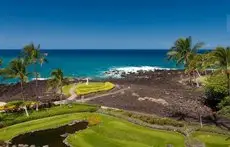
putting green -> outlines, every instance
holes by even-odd
[[[85,83],[78,83],[77,85],[73,84],[63,86],[62,88],[63,92],[66,96],[70,96],[70,92],[69,92],[72,87],[75,86],[76,86],[75,93],[78,95],[87,95],[87,94],[99,92],[106,91],[113,89],[115,86],[115,85],[109,82],[89,82],[88,85]]]
[[[152,146],[157,147],[163,147],[169,144],[170,144],[176,147],[183,147],[184,145],[184,138],[183,136],[179,134],[174,132],[154,130],[136,125],[120,119],[109,116],[104,115],[100,115],[100,117],[102,121],[99,125],[94,126],[82,131],[75,134],[71,135],[67,138],[68,143],[73,146],[76,147],[148,147]]]
[[[110,90],[115,87],[115,85],[109,82],[104,82],[106,83],[100,82],[90,82],[87,86],[85,83],[81,83],[77,84],[76,91],[77,95],[84,95],[88,94],[93,93],[104,91],[106,91]]]

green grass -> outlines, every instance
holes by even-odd
[[[66,85],[62,87],[63,93],[64,95],[69,96],[70,96],[70,92],[69,94],[70,89],[75,85],[73,84],[68,84],[70,85]]]
[[[99,117],[100,123],[94,126],[90,126],[86,129],[71,135],[67,139],[69,144],[75,147],[92,147],[96,146],[105,147],[146,147],[162,147],[171,144],[176,147],[184,147],[184,137],[180,134],[175,132],[155,130],[148,128],[136,125],[122,119],[110,116],[97,113],[82,112],[83,111],[87,111],[97,108],[94,106],[76,104],[71,107],[64,105],[61,107],[57,106],[50,109],[37,112],[33,112],[29,118],[21,115],[17,116],[17,114],[11,116],[13,121],[13,116],[20,121],[17,122],[18,124],[13,125],[0,129],[0,140],[5,141],[10,140],[17,135],[33,131],[54,128],[65,125],[69,123],[74,120],[85,120],[93,116]],[[205,143],[207,147],[227,147],[230,145],[230,141],[226,141],[227,136],[216,134],[200,132],[196,132],[192,136]],[[27,122],[18,123],[21,121],[25,121]],[[74,113],[76,112],[81,112],[83,113]]]
[[[221,135],[217,134],[219,135],[211,133],[199,132],[197,132],[193,134],[193,136],[202,142],[204,142],[206,146],[207,147],[229,147],[230,145],[230,140],[225,140],[229,137],[227,136]]]
[[[91,126],[85,130],[79,132],[68,137],[67,141],[74,147],[91,147],[96,146],[105,147],[109,146],[110,147],[124,147],[128,146],[139,147],[160,146],[164,146],[167,144],[172,144],[175,146],[180,147],[184,146],[184,137],[178,133],[162,131],[153,130],[133,124],[123,120],[110,116],[93,113],[75,113],[69,114],[55,116],[21,123],[4,128],[0,129],[0,140],[5,141],[11,140],[14,137],[20,134],[38,130],[42,130],[51,128],[55,128],[69,123],[74,120],[84,120],[92,116],[96,116],[100,118],[101,123],[95,126]]]
[[[41,118],[43,118],[57,115],[66,114],[80,112],[93,112],[97,110],[98,108],[97,106],[84,104],[72,104],[71,106],[65,105],[59,106],[55,106],[50,108],[44,109],[42,109],[38,111],[30,111],[29,114],[31,116],[27,117],[24,113],[10,113],[0,114],[0,118],[2,119],[3,126],[7,126],[19,123],[24,122]]]
[[[85,83],[81,83],[77,84],[77,87],[75,93],[76,91],[77,95],[85,95],[87,94],[99,92],[106,91],[110,90],[115,87],[115,85],[109,82],[104,82],[106,83],[100,82],[89,82],[89,83],[87,86]]]
[[[162,147],[168,145],[166,144],[171,144],[175,146],[176,147],[183,147],[184,145],[184,138],[183,136],[179,134],[174,132],[154,130],[136,125],[120,119],[113,117],[105,115],[100,115],[101,120],[102,120],[100,124],[95,126],[92,126],[87,129],[77,133],[69,136],[67,140],[69,144],[75,147],[95,147],[93,146],[100,147],[131,147],[129,146],[136,147]]]

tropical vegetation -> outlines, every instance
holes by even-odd
[[[24,102],[25,98],[24,91],[22,90],[24,90],[23,86],[28,79],[28,77],[30,73],[27,71],[26,64],[25,60],[22,58],[17,58],[13,60],[12,60],[7,67],[3,69],[2,77],[3,76],[5,78],[14,78],[19,80],[20,81],[21,91],[21,98]],[[28,114],[26,105],[23,106],[23,107],[25,110],[27,116],[29,116],[29,114]]]
[[[204,85],[205,91],[207,98],[206,100],[208,105],[217,110],[229,106],[230,102],[229,96],[230,94],[230,47],[217,47],[213,50],[208,50],[205,52],[198,51],[203,47],[204,43],[199,42],[194,45],[192,43],[192,37],[187,38],[179,38],[174,44],[167,54],[169,60],[175,61],[177,65],[183,65],[185,69],[185,73],[188,74],[189,78],[188,80],[190,84],[196,83],[196,87],[200,87],[200,83]],[[198,80],[202,78],[204,80]]]

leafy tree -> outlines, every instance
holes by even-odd
[[[220,71],[225,74],[226,74],[227,80],[228,94],[230,97],[230,47],[225,47],[227,48],[221,47],[217,47],[214,52],[214,56],[215,56],[217,63],[216,61],[218,71]]]
[[[3,77],[6,78],[12,78],[19,79],[21,88],[21,98],[24,100],[22,101],[26,100],[24,98],[24,92],[23,92],[24,90],[23,85],[28,79],[29,73],[27,71],[27,65],[24,59],[22,58],[18,58],[13,60],[12,60],[6,68],[4,68],[3,73]],[[28,112],[27,111],[26,105],[22,108],[24,108],[27,116],[29,116]]]
[[[26,45],[23,49],[23,56],[26,60],[28,64],[33,64],[34,68],[34,73],[36,84],[36,98],[37,102],[36,109],[38,112],[38,101],[39,101],[37,92],[38,86],[38,78],[39,74],[37,70],[37,65],[40,64],[42,65],[44,62],[47,62],[46,56],[45,55],[41,53],[40,49],[40,45],[36,46],[32,43],[28,45]]]
[[[60,90],[60,101],[62,101],[63,91],[62,89],[63,85],[64,85],[69,82],[68,81],[68,80],[64,78],[64,75],[62,70],[60,69],[54,69],[51,73],[51,79],[49,81],[49,86],[53,88],[56,91]]]

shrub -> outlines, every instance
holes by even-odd
[[[207,97],[207,102],[210,106],[215,107],[216,107],[216,106],[223,98],[227,96],[228,91],[227,86],[227,79],[225,75],[221,74],[216,74],[218,75],[213,75],[207,78],[205,85],[205,93]]]
[[[229,119],[230,117],[230,106],[226,106],[224,107],[219,111],[218,112],[219,115],[228,117]]]
[[[123,115],[127,115],[126,116],[141,120],[141,121],[151,124],[164,125],[168,125],[178,127],[183,127],[184,125],[183,123],[169,118],[157,118],[152,116],[137,114],[132,113],[128,112],[124,112]]]
[[[228,91],[227,86],[227,79],[226,75],[221,73],[222,74],[215,74],[211,76],[206,79],[206,84],[204,85],[208,88],[212,88],[214,91],[222,93],[227,94]]]
[[[4,106],[8,107],[13,106],[18,107],[22,105],[23,103],[23,101],[12,101],[10,102],[9,102]]]
[[[221,109],[226,106],[230,106],[230,96],[228,96],[223,99],[221,101],[218,105],[218,108]]]
[[[25,106],[29,109],[35,108],[35,106],[37,102],[29,101],[24,101],[18,100],[20,101],[13,101],[9,102],[4,106],[0,108],[0,110],[4,110],[7,112],[24,111],[22,109],[23,106]]]

